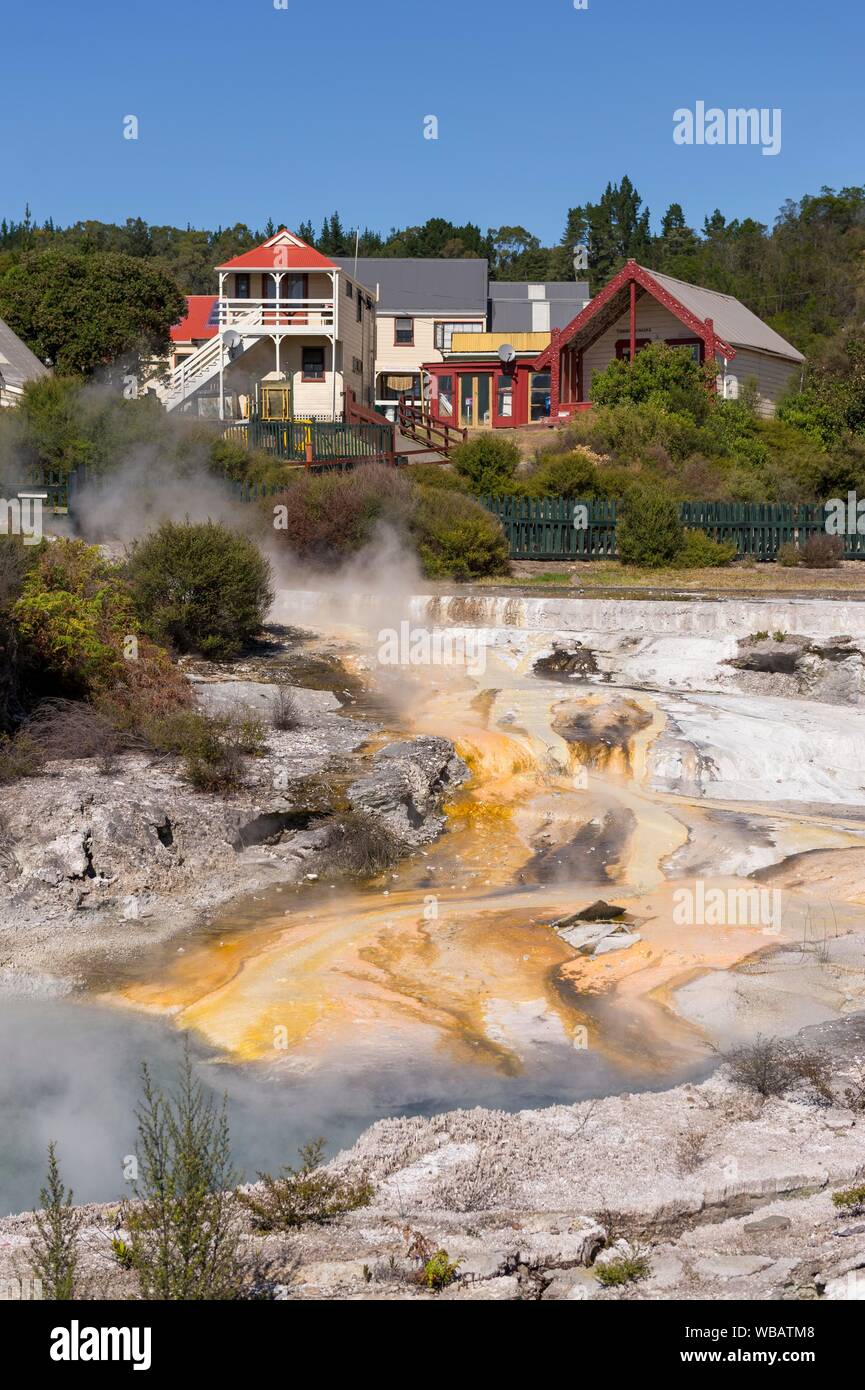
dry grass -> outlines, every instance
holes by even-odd
[[[770,563],[753,564],[741,563],[725,568],[651,570],[623,565],[616,561],[514,561],[510,577],[480,579],[473,582],[479,588],[501,587],[513,589],[565,589],[573,593],[590,590],[636,590],[657,595],[687,592],[812,594],[849,592],[865,594],[865,562],[845,561],[835,570],[810,570],[802,566],[792,569]]]

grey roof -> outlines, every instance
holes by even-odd
[[[432,314],[436,315],[486,317],[487,305],[488,266],[485,259],[359,257],[355,271],[354,257],[333,257],[336,263],[373,292],[379,287],[378,312],[386,314]]]
[[[529,284],[542,284],[545,292],[543,298],[550,300],[562,299],[584,303],[591,297],[588,281],[547,282],[491,281],[489,285],[489,296],[493,299],[505,300],[512,299],[524,300],[528,299]]]
[[[491,281],[489,287],[489,318],[492,331],[529,332],[533,327],[532,306],[537,303],[549,303],[549,329],[564,328],[590,299],[589,282],[572,281],[564,282],[531,282]],[[529,285],[540,285],[544,292],[542,296],[529,297]]]
[[[26,382],[49,374],[48,370],[29,348],[24,344],[2,319],[0,319],[0,373],[7,387],[20,390]]]
[[[647,271],[659,284],[701,320],[712,319],[717,334],[731,346],[751,348],[800,362],[805,362],[805,356],[733,296],[696,286],[653,271]]]

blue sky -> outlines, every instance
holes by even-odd
[[[784,198],[865,181],[861,135],[865,4],[858,0],[589,0],[588,11],[575,11],[573,0],[368,0],[363,6],[344,0],[288,0],[284,10],[269,0],[151,0],[142,6],[107,0],[6,0],[2,21],[3,99],[0,109],[0,215],[19,217],[28,200],[36,218],[121,220],[138,214],[150,222],[202,226],[283,221],[290,226],[338,208],[346,224],[386,229],[438,215],[487,227],[520,222],[547,242],[559,240],[567,207],[597,198],[607,181],[629,173],[658,221],[669,201],[680,201],[693,225],[712,209],[771,222]],[[712,105],[782,108],[782,152],[771,159],[752,147],[679,147],[672,142],[673,110],[701,101]],[[122,120],[131,114],[140,122],[137,141],[122,139]],[[423,118],[432,114],[439,120],[439,139],[423,139]]]

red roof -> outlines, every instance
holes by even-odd
[[[187,342],[198,339],[206,339],[215,336],[218,330],[215,320],[215,309],[217,302],[217,295],[193,295],[187,297],[187,311],[185,316],[170,328],[170,338],[176,342]]]
[[[216,268],[217,270],[254,269],[262,270],[299,269],[338,269],[337,264],[313,248],[287,229],[283,228],[258,247],[234,257]]]

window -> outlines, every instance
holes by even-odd
[[[363,300],[362,295],[358,293],[356,302],[357,306],[356,317],[358,322],[362,322],[363,312]]]
[[[346,294],[349,299],[353,298],[353,287],[350,281],[346,281]]]
[[[513,417],[513,379],[509,376],[502,376],[498,378],[497,389],[497,414],[500,419],[508,419]]]
[[[302,352],[302,378],[306,381],[323,381],[325,376],[325,353],[323,347],[303,347]]]
[[[432,377],[437,386],[438,414],[440,419],[452,417],[453,413],[453,378],[449,375],[444,376]]]
[[[235,273],[235,297],[246,299],[250,297],[250,273]]]
[[[616,357],[621,360],[630,361],[630,339],[622,339],[616,341]],[[635,338],[635,350],[638,352],[650,344],[651,339],[641,338]]]
[[[530,420],[534,421],[546,418],[550,415],[551,393],[551,373],[535,373],[530,374]]]
[[[701,340],[679,338],[681,339],[666,339],[667,346],[678,348],[685,347],[689,349],[695,362],[701,364],[704,359],[704,344]]]
[[[400,345],[413,346],[414,342],[414,322],[412,318],[408,317],[397,317],[394,321],[394,345]]]
[[[354,374],[363,375],[363,364],[362,359],[353,356],[352,363],[352,367]]]
[[[434,326],[434,346],[441,351],[450,351],[452,338],[454,333],[461,333],[480,332],[484,331],[485,325],[479,322],[437,322]]]

